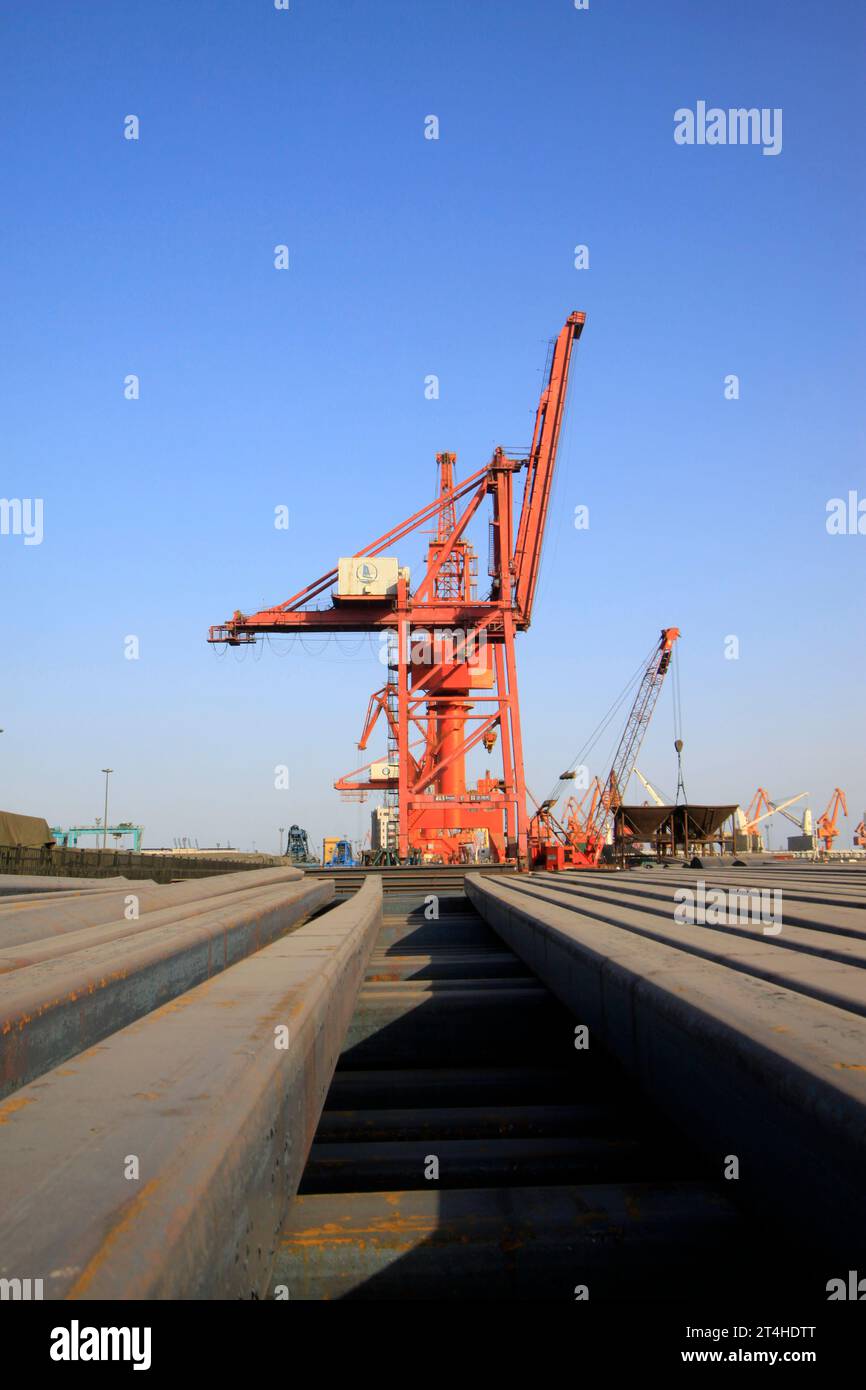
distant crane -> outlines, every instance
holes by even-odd
[[[854,845],[860,848],[866,848],[866,811],[863,818],[855,828],[854,835]]]
[[[604,844],[604,823],[609,810],[614,812],[622,803],[622,798],[634,769],[641,745],[659,696],[664,678],[669,668],[675,643],[681,634],[677,627],[662,628],[658,644],[643,674],[605,785],[604,792],[593,818],[587,829],[585,854],[588,865],[598,865]]]
[[[762,821],[774,813],[774,807],[765,788],[759,787],[745,812],[740,811],[738,818],[738,828],[744,833],[749,835],[753,834],[757,825]]]
[[[840,833],[837,824],[840,809],[843,816],[847,817],[847,806],[844,790],[835,788],[825,811],[819,818],[817,822],[817,834],[819,839],[823,840],[825,852],[829,852],[833,846],[833,842]]]
[[[583,826],[579,844],[573,841],[551,814],[557,799],[555,794],[543,802],[533,822],[533,847],[536,859],[543,855],[547,869],[594,868],[598,866],[607,837],[606,826],[610,813],[618,810],[633,771],[666,674],[669,668],[675,643],[681,634],[677,627],[661,629],[660,637],[641,675],[636,694],[606,780],[602,785]],[[562,774],[560,781],[574,774]]]
[[[652,785],[644,776],[636,766],[634,772],[637,777],[657,806],[664,806],[666,803]]]
[[[811,811],[806,807],[803,818],[799,820],[788,812],[787,808],[807,796],[808,792],[802,792],[779,803],[775,803],[764,788],[759,787],[745,812],[740,810],[737,817],[738,827],[741,833],[751,836],[757,834],[757,826],[776,813],[782,814],[804,833],[811,834]]]
[[[575,842],[585,840],[587,826],[594,817],[599,800],[603,793],[601,780],[596,776],[580,800],[575,796],[569,797],[565,806],[563,819],[570,838]],[[585,806],[589,800],[589,807]]]

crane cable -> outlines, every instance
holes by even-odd
[[[672,653],[673,683],[674,746],[677,756],[677,783],[675,805],[680,805],[680,793],[684,804],[688,804],[688,799],[683,780],[682,759],[683,742],[682,733],[682,708],[680,674],[680,667],[678,655],[678,649],[675,645]]]
[[[595,746],[624,702],[643,675],[653,654],[657,649],[658,644],[654,643],[652,647],[594,730],[570,764],[567,770],[572,771],[583,762]],[[560,775],[547,801],[554,805],[562,795],[567,779]]]

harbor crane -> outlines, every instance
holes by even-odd
[[[778,812],[805,834],[811,834],[811,811],[806,807],[802,820],[791,814],[787,808],[795,804],[807,796],[808,792],[802,792],[779,803],[774,802],[763,787],[759,787],[745,812],[738,808],[737,817],[737,827],[740,832],[749,836],[758,836],[757,826]]]
[[[816,828],[818,838],[823,841],[824,852],[832,851],[833,843],[840,833],[837,822],[840,811],[845,818],[848,814],[845,794],[843,790],[836,787],[823,814],[818,819]]]
[[[270,633],[384,633],[389,635],[388,680],[372,699],[361,742],[364,747],[377,720],[384,717],[388,734],[388,757],[338,780],[337,787],[350,795],[381,789],[397,801],[399,860],[428,857],[457,862],[481,834],[494,860],[516,859],[520,867],[528,867],[528,821],[514,639],[531,625],[573,349],[584,328],[585,313],[571,312],[552,345],[528,454],[514,458],[498,446],[487,464],[458,482],[455,478],[455,454],[438,454],[439,490],[434,500],[339,562],[284,602],[248,615],[237,610],[228,622],[211,627],[208,641],[238,646]],[[484,598],[477,596],[476,557],[466,531],[486,500],[491,504],[489,590]],[[414,588],[393,549],[409,535],[432,524],[437,529],[427,547],[425,567]],[[498,737],[503,772],[466,786],[466,755],[478,746],[490,753]],[[523,473],[523,490],[515,529],[516,483]],[[330,590],[330,602],[320,608],[311,606]]]

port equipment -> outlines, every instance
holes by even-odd
[[[325,868],[340,867],[358,867],[360,861],[355,857],[351,843],[347,838],[339,838],[334,841],[324,840],[323,861]]]
[[[823,841],[824,852],[829,852],[833,847],[833,842],[841,832],[838,828],[837,822],[840,811],[845,818],[848,814],[845,794],[843,790],[837,787],[834,791],[823,814],[819,818],[817,822],[817,837]]]
[[[299,864],[311,864],[317,862],[312,856],[309,846],[308,836],[306,830],[296,824],[289,826],[285,855],[291,862]]]
[[[582,827],[580,840],[576,842],[552,815],[559,794],[557,789],[541,806],[533,822],[533,860],[551,870],[598,867],[606,839],[607,820],[621,805],[672,658],[674,646],[680,635],[678,627],[661,629],[659,640],[642,672],[636,693],[607,778]],[[574,773],[561,774],[560,787]]]
[[[739,810],[737,814],[737,827],[741,834],[751,837],[758,837],[757,826],[774,813],[774,808],[765,789],[760,786],[745,811]]]
[[[760,842],[758,849],[763,845],[757,826],[776,813],[782,814],[805,834],[811,834],[811,813],[807,807],[801,820],[790,814],[786,809],[806,797],[809,793],[803,792],[778,803],[774,802],[764,787],[759,787],[744,813],[740,807],[736,813],[737,831]]]
[[[854,835],[854,845],[860,848],[866,848],[866,812],[864,816],[855,828]]]
[[[603,788],[600,780],[596,775],[580,800],[573,795],[566,801],[563,820],[573,842],[585,839],[587,826],[592,822],[599,800],[603,793]]]
[[[362,794],[377,790],[390,794],[398,809],[398,855],[402,863],[420,855],[459,863],[479,831],[486,832],[490,855],[496,863],[516,858],[522,868],[528,865],[528,823],[514,638],[530,627],[566,397],[572,350],[584,327],[585,313],[571,312],[552,345],[529,453],[515,458],[498,446],[487,464],[458,482],[455,478],[455,454],[438,454],[439,486],[435,499],[281,603],[249,615],[236,611],[229,621],[211,628],[208,641],[240,646],[268,633],[388,633],[391,643],[387,684],[372,696],[360,745],[363,749],[380,717],[386,720],[389,757],[356,770],[334,784],[343,792]],[[478,597],[474,553],[466,529],[488,500],[491,507],[488,594]],[[434,526],[423,574],[414,589],[392,549],[413,532]],[[489,753],[498,738],[503,771],[466,786],[466,754],[480,745]],[[525,473],[516,529],[514,524],[516,478]],[[311,606],[330,589],[331,601],[323,608]]]
[[[52,827],[51,832],[56,844],[64,848],[76,848],[79,838],[88,836],[103,837],[109,835],[119,839],[125,836],[132,836],[132,851],[136,853],[140,851],[143,832],[143,826],[133,824],[129,822],[120,822],[113,826],[75,826],[64,829],[60,827]]]

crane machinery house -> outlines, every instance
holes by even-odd
[[[380,600],[385,597],[396,598],[400,567],[396,557],[386,556],[354,556],[340,558],[338,562],[338,582],[334,597],[339,600],[351,600],[373,598]],[[409,571],[405,569],[404,574],[408,585]]]

